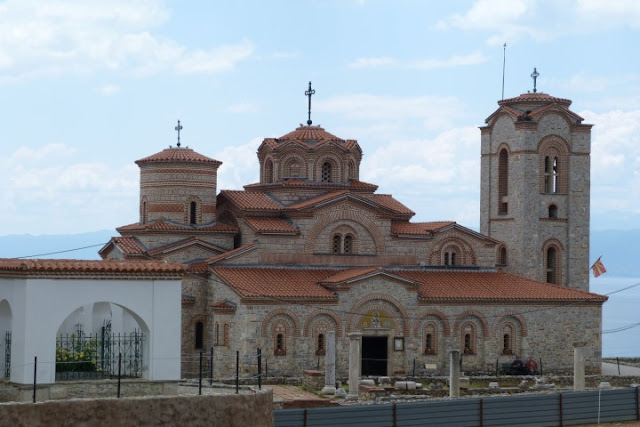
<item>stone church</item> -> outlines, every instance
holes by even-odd
[[[140,218],[134,223],[116,229],[120,233],[99,251],[103,259],[163,259],[188,265],[182,284],[182,354],[194,354],[214,348],[215,377],[226,377],[235,369],[235,353],[239,350],[245,371],[254,370],[257,347],[267,359],[270,375],[301,375],[302,370],[324,365],[327,331],[336,331],[337,375],[346,376],[348,368],[348,332],[361,331],[362,375],[399,375],[429,366],[441,375],[448,371],[449,350],[460,350],[464,372],[487,372],[519,355],[542,361],[545,371],[571,371],[574,345],[585,345],[587,373],[600,370],[602,307],[607,298],[588,292],[590,173],[590,125],[569,109],[571,101],[536,92],[502,100],[480,129],[481,183],[480,233],[452,221],[411,222],[414,212],[391,195],[377,193],[377,185],[359,180],[363,151],[357,140],[341,138],[318,126],[304,125],[278,138],[265,138],[257,151],[260,180],[239,190],[217,190],[217,171],[222,162],[177,145],[136,161],[140,169]]]

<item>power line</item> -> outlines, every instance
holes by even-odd
[[[71,252],[100,246],[103,246],[109,242],[105,242],[107,243],[103,243],[97,244],[81,247],[65,250],[53,252],[37,254],[17,257],[14,258],[16,259],[21,259],[45,256],[58,254]]]

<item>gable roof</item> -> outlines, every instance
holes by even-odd
[[[456,223],[452,221],[437,221],[435,222],[421,222],[417,223],[401,222],[393,222],[391,228],[391,233],[398,235],[410,235],[431,236],[437,231]]]
[[[184,249],[193,246],[198,246],[221,253],[227,250],[216,245],[206,241],[200,239],[195,237],[189,237],[189,238],[181,240],[165,245],[159,247],[147,252],[151,255],[154,256],[161,254],[166,254]]]
[[[208,265],[216,263],[225,260],[231,259],[244,254],[250,251],[252,251],[258,248],[258,241],[253,242],[244,245],[232,250],[212,257],[203,262]]]
[[[257,218],[247,217],[245,219],[245,223],[256,232],[266,234],[298,234],[299,230],[287,220],[283,218]]]
[[[226,190],[222,190],[219,196],[227,198],[231,203],[244,210],[256,210],[278,212],[283,206],[265,193],[258,191]]]
[[[209,232],[232,233],[237,233],[237,228],[223,223],[212,223],[201,225],[191,225],[181,224],[163,219],[159,219],[145,224],[135,223],[119,227],[116,230],[122,234],[138,232],[187,232],[192,233]]]
[[[146,249],[142,243],[135,237],[131,236],[125,236],[123,237],[112,237],[110,241],[97,252],[102,256],[107,254],[110,249],[116,249],[128,257],[144,256],[146,253]]]

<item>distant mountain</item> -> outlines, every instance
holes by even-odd
[[[78,234],[62,235],[12,235],[0,236],[0,258],[28,257],[37,258],[66,259],[99,259],[98,250],[114,236],[119,234],[114,230],[103,230],[99,231]]]
[[[631,230],[600,230],[591,232],[590,262],[595,262],[599,256],[602,256],[602,261],[607,270],[607,274],[614,277],[640,277],[640,229],[633,229]]]
[[[39,258],[48,258],[99,259],[98,250],[113,236],[118,234],[113,230],[102,230],[100,231],[68,235],[14,235],[0,236],[0,258],[21,257],[35,255]],[[627,230],[591,231],[591,251],[590,262],[594,262],[598,256],[602,256],[602,260],[608,271],[608,275],[616,277],[640,277],[640,229]]]

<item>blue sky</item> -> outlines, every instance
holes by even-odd
[[[183,144],[224,163],[219,170],[219,189],[236,189],[258,180],[256,150],[263,138],[282,136],[306,121],[307,101],[304,94],[310,79],[316,91],[312,108],[312,122],[345,139],[357,139],[364,152],[360,179],[379,185],[379,193],[391,193],[416,212],[415,221],[454,220],[473,229],[479,227],[479,127],[494,110],[501,95],[503,43],[507,42],[505,98],[532,90],[531,69],[539,70],[538,90],[573,100],[572,109],[592,124],[592,228],[640,228],[640,2],[617,0],[548,1],[500,0],[442,2],[360,0],[220,2],[142,0],[76,1],[0,0],[0,156],[0,234],[62,234],[115,228],[138,220],[138,168],[133,162],[176,143],[174,125],[181,119]]]

